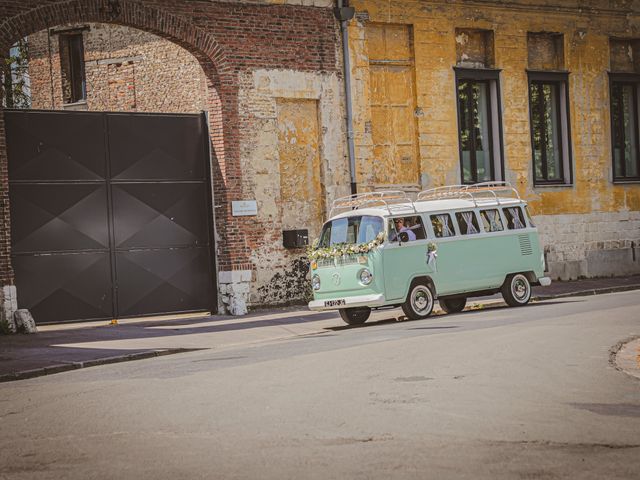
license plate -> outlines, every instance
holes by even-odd
[[[324,306],[327,307],[331,307],[342,306],[346,305],[346,303],[345,299],[339,299],[335,300],[328,300],[324,302]]]

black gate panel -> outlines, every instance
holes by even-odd
[[[204,181],[207,177],[205,167],[207,163],[203,162],[203,150],[205,146],[203,141],[204,129],[200,116],[188,115],[161,116],[157,115],[135,116],[128,114],[110,114],[108,118],[109,124],[109,146],[112,160],[111,165],[113,181],[128,180],[195,180]]]
[[[102,113],[84,112],[80,114],[63,112],[5,111],[5,123],[9,161],[9,173],[10,181],[42,181],[49,182],[61,180],[104,180],[106,176],[106,157],[104,137],[104,119]]]
[[[106,184],[81,184],[77,183],[67,184],[35,184],[20,183],[11,185],[12,229],[13,253],[39,253],[98,249],[108,251],[109,245]]]
[[[30,309],[38,323],[71,320],[114,318],[152,314],[209,310],[216,306],[210,223],[211,203],[208,142],[205,118],[199,115],[183,115],[22,111],[5,111],[9,168],[12,231],[12,256],[21,307]]]
[[[201,220],[206,217],[208,209],[207,194],[204,183],[141,183],[113,184],[114,230],[116,249],[170,247],[203,246],[207,244],[207,224]]]
[[[21,308],[29,308],[37,323],[57,322],[84,319],[106,319],[113,318],[113,301],[112,292],[113,288],[111,270],[110,256],[108,252],[85,252],[48,255],[18,255],[13,257],[13,264],[17,285],[20,292],[19,301]]]
[[[210,307],[209,292],[210,279],[208,264],[208,248],[186,248],[182,249],[152,250],[134,250],[117,253],[116,260],[119,281],[118,286],[120,316],[134,316],[171,311],[183,311],[206,310]]]

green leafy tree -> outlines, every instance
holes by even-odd
[[[5,108],[29,108],[31,103],[29,84],[28,67],[28,46],[27,39],[23,38],[13,46],[3,60],[1,65],[2,71],[2,103]]]

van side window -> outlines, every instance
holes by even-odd
[[[405,232],[407,233],[409,241],[426,239],[425,229],[420,216],[405,216],[401,217],[396,217],[389,220],[389,241],[397,241],[400,233]]]
[[[520,207],[506,207],[503,209],[505,216],[506,220],[508,229],[521,229],[526,227],[522,211]]]
[[[503,224],[501,218],[497,209],[491,209],[487,210],[481,210],[480,214],[485,232],[493,232],[500,231],[504,230]]]
[[[460,231],[461,235],[475,234],[480,232],[477,218],[474,211],[467,211],[465,212],[457,212],[456,217]]]
[[[535,228],[536,226],[533,220],[529,210],[527,206],[524,207],[526,216],[530,226]]]
[[[455,234],[453,223],[450,214],[438,214],[436,215],[430,215],[432,225],[436,237],[447,237],[454,236]]]

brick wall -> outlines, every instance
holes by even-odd
[[[6,159],[6,147],[4,123],[4,117],[0,109],[0,287],[13,284],[13,273],[10,258],[10,229],[9,206],[8,183],[8,167]]]
[[[77,25],[69,25],[57,31],[75,31],[83,36],[86,83],[86,109],[97,111],[125,111],[183,113],[194,113],[207,109],[207,88],[205,75],[197,59],[183,48],[167,40],[144,31],[117,25],[88,23]],[[29,36],[29,74],[31,82],[32,109],[64,109],[61,81],[61,70],[59,33],[42,31]]]
[[[340,71],[337,27],[331,8],[331,2],[320,0],[297,5],[273,5],[268,2],[186,2],[171,0],[109,2],[105,0],[71,1],[0,0],[0,47],[5,49],[19,38],[62,25],[93,23],[112,23],[135,28],[167,39],[188,51],[203,69],[206,86],[206,109],[210,111],[212,141],[217,160],[212,164],[218,263],[219,270],[256,271],[254,252],[263,250],[267,242],[274,255],[282,257],[287,255],[277,241],[282,232],[270,224],[263,215],[259,218],[231,216],[230,201],[261,197],[263,190],[244,169],[249,158],[255,158],[254,142],[259,123],[256,116],[240,110],[240,100],[247,92],[241,89],[241,79],[250,78],[254,71],[303,72],[315,77],[316,82],[333,82],[331,96],[339,95],[340,88],[335,86]],[[131,108],[131,97],[126,87],[134,75],[129,65],[124,64],[123,81],[112,86],[124,101],[108,108]],[[4,246],[0,253],[9,251],[8,228],[8,208],[5,200],[0,206],[0,218],[5,218],[0,239]],[[5,284],[11,281],[10,263],[0,259],[0,276]],[[6,172],[6,149],[0,144],[0,172]],[[331,144],[339,143],[342,130],[330,127]],[[344,162],[342,151],[333,147],[331,162]],[[342,117],[335,114],[329,120],[340,126]],[[140,105],[136,99],[136,109],[156,108]],[[172,110],[173,106],[163,105],[162,110]],[[59,76],[54,72],[54,87]],[[149,85],[156,85],[158,79],[154,78]],[[188,108],[201,108],[197,103]],[[181,75],[174,70],[170,75]]]

